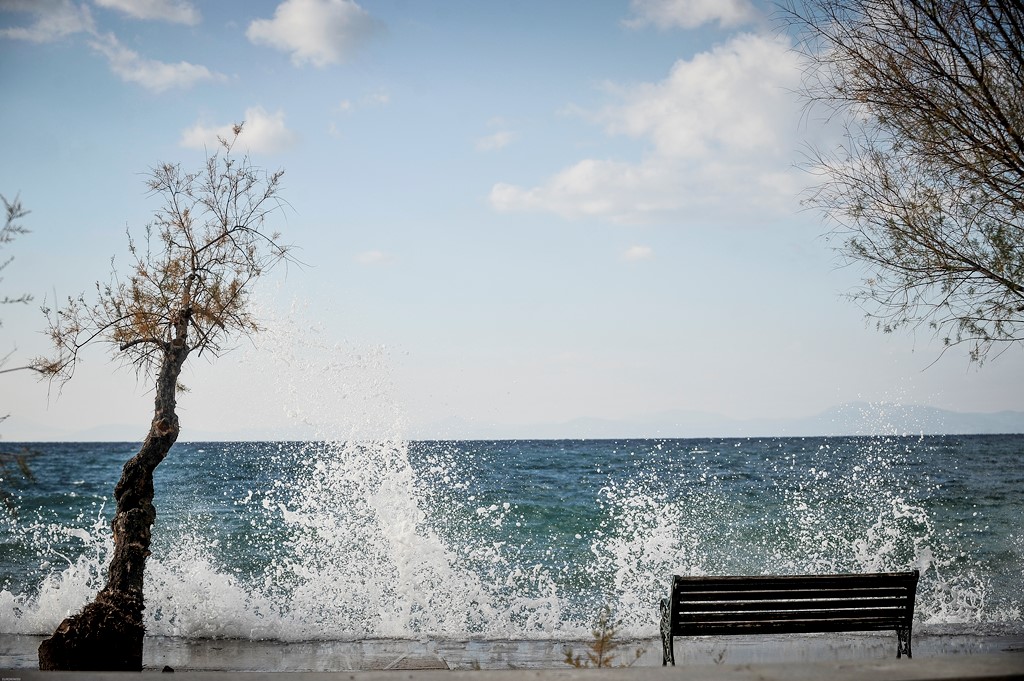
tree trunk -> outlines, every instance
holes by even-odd
[[[38,650],[40,670],[76,670],[141,671],[143,650],[144,570],[150,547],[152,526],[155,519],[153,474],[176,440],[179,430],[175,407],[177,380],[189,349],[182,341],[164,345],[162,364],[157,378],[154,417],[148,434],[139,452],[124,465],[120,479],[115,488],[116,510],[112,524],[114,547],[106,584],[93,601],[85,606],[82,611],[65,619],[50,638],[43,641]]]

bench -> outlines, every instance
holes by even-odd
[[[674,663],[673,636],[744,635],[896,630],[897,638],[897,659],[905,653],[910,659],[913,611],[919,570],[909,572],[857,574],[777,576],[674,576],[669,597],[661,600],[661,633],[663,645],[663,664]]]

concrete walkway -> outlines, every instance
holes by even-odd
[[[153,671],[138,674],[41,672],[33,670],[16,670],[0,673],[0,681],[60,681],[65,678],[86,681],[111,681],[139,677],[170,679],[177,681],[215,681],[227,678],[241,678],[247,681],[531,681],[599,681],[603,679],[622,679],[626,681],[659,681],[673,679],[704,681],[941,681],[949,680],[990,681],[1024,680],[1024,653],[965,655],[908,660],[873,660],[794,663],[724,665],[694,665],[671,667],[636,667],[625,669],[546,669],[457,671],[439,670],[393,670],[327,673],[309,672],[177,672],[172,675]]]
[[[566,652],[586,655],[588,643],[545,640],[382,640],[285,642],[232,639],[185,639],[154,637],[145,639],[144,670],[161,670],[167,665],[179,671],[241,672],[334,672],[430,670],[572,670],[564,663]],[[890,633],[835,636],[784,636],[676,638],[675,653],[679,668],[734,667],[745,665],[809,664],[858,660],[895,661],[895,635]],[[1024,653],[1024,635],[999,635],[992,634],[914,636],[914,665],[930,659],[1008,653]],[[0,635],[0,670],[34,670],[37,665],[37,649],[44,636]],[[639,650],[640,654],[632,669],[661,668],[661,645],[659,640],[622,641],[615,661],[632,661]]]

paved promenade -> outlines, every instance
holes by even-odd
[[[60,681],[64,679],[87,681],[116,681],[139,677],[169,679],[180,681],[214,681],[238,677],[246,681],[599,681],[603,679],[621,679],[625,681],[658,681],[676,679],[699,681],[942,681],[950,680],[1004,681],[1024,678],[1024,653],[1002,654],[964,655],[913,660],[876,660],[734,665],[700,665],[669,667],[635,667],[627,669],[590,670],[563,669],[481,670],[454,671],[448,670],[391,670],[325,673],[319,672],[176,672],[172,675],[154,671],[136,674],[98,673],[64,673],[17,670],[2,673],[0,681]]]
[[[574,653],[585,653],[586,642],[570,643],[554,641],[424,641],[394,640],[285,642],[234,640],[147,639],[143,674],[85,673],[64,674],[36,671],[36,651],[42,636],[0,635],[0,681],[19,681],[75,679],[102,681],[139,677],[196,681],[240,678],[249,681],[490,681],[598,681],[603,678],[630,681],[657,681],[675,679],[718,681],[812,681],[924,681],[954,679],[989,681],[1024,678],[1024,639],[1018,635],[915,636],[913,659],[896,659],[894,635],[778,636],[676,639],[677,667],[662,667],[659,641],[623,642],[618,660],[630,660],[638,648],[643,653],[630,668],[604,669],[574,669],[564,663],[566,649],[572,644]],[[174,674],[160,672],[165,667],[174,668]]]

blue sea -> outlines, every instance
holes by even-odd
[[[658,630],[657,605],[673,574],[770,574],[921,570],[914,632],[1024,632],[1024,435],[903,437],[408,442],[404,441],[178,443],[157,471],[155,539],[147,569],[147,632],[184,639],[229,638],[280,641],[350,641],[366,639],[565,640],[587,638],[601,606],[609,607],[623,637],[655,638]],[[47,634],[100,589],[111,546],[112,490],[124,461],[137,451],[133,443],[32,443],[34,480],[8,475],[14,514],[0,509],[0,634]]]

